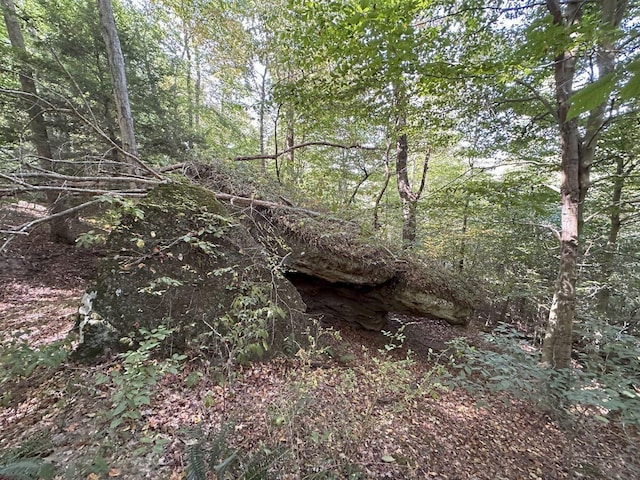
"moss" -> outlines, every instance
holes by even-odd
[[[218,200],[213,192],[197,186],[177,183],[170,183],[172,184],[161,185],[152,190],[142,203],[143,206],[158,208],[165,212],[208,212],[223,216],[228,214],[223,204]]]
[[[282,342],[291,329],[293,311],[304,311],[304,306],[295,288],[283,279],[276,278],[269,265],[273,264],[267,252],[258,245],[245,227],[234,221],[212,192],[199,187],[171,183],[154,189],[147,198],[138,204],[135,211],[124,217],[119,228],[110,235],[108,245],[115,254],[101,261],[97,282],[93,289],[97,292],[92,309],[115,329],[112,338],[131,337],[135,342],[139,328],[153,329],[162,324],[174,330],[173,346],[179,348],[188,346],[204,335],[210,340],[217,338],[211,328],[232,309],[239,295],[256,288],[278,291],[265,297],[247,300],[248,310],[257,311],[272,307],[269,298],[276,298],[275,306],[287,313],[287,318],[269,328],[272,343]]]

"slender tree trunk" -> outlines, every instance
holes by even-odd
[[[124,60],[114,18],[111,0],[97,0],[98,9],[103,39],[105,43],[113,85],[123,150],[127,153],[128,157],[126,160],[129,164],[131,173],[138,173],[138,166],[136,162],[138,155],[137,146],[134,131],[134,124],[129,99],[125,70]]]
[[[566,50],[555,58],[555,87],[561,148],[561,199],[562,205],[561,220],[560,265],[543,345],[542,359],[545,364],[557,369],[571,367],[572,331],[576,308],[576,286],[578,278],[577,266],[580,254],[579,243],[582,228],[584,206],[590,184],[590,171],[601,129],[604,124],[605,103],[590,112],[584,137],[580,136],[577,118],[567,119],[576,69],[577,51]],[[627,0],[604,0],[600,3],[602,23],[609,35],[604,35],[598,47],[598,74],[601,78],[613,69],[615,54],[613,46],[614,30],[622,20]],[[565,6],[558,0],[547,0],[547,6],[555,24],[566,28],[580,22],[585,0],[567,1]]]
[[[290,149],[289,153],[287,153],[287,157],[288,167],[294,180],[296,180],[294,171],[295,169],[295,150],[291,148],[295,146],[294,114],[295,116],[293,106],[289,105],[286,110],[285,118],[286,120],[285,147],[286,149]]]
[[[611,290],[609,283],[613,272],[615,253],[618,237],[621,227],[621,218],[620,209],[623,189],[626,175],[630,174],[633,167],[627,172],[625,172],[625,162],[623,156],[618,156],[616,162],[616,175],[613,189],[609,231],[607,242],[601,265],[602,274],[605,285],[598,293],[597,298],[598,302],[597,307],[598,311],[602,313],[608,313]]]
[[[196,43],[194,43],[195,64],[196,76],[194,88],[194,127],[197,133],[200,129],[200,119],[202,91],[202,80],[201,57],[200,49]]]
[[[261,76],[260,91],[259,121],[259,132],[260,154],[263,155],[265,154],[265,125],[266,103],[266,94],[267,72],[267,68],[265,64],[264,70]],[[261,167],[263,174],[266,174],[266,161],[264,158],[261,162]]]
[[[183,20],[183,47],[186,58],[187,65],[186,68],[186,79],[187,101],[187,105],[188,123],[190,131],[193,131],[194,121],[193,83],[192,78],[192,59],[190,41],[190,37],[186,20]]]
[[[416,219],[417,205],[425,185],[426,175],[429,167],[430,151],[426,154],[420,185],[417,191],[414,191],[408,177],[408,138],[406,132],[406,119],[407,103],[405,87],[400,81],[394,87],[394,92],[396,112],[396,123],[395,127],[396,143],[396,170],[397,186],[402,205],[403,224],[402,235],[402,241],[403,249],[410,249],[415,245],[416,239],[417,223]]]
[[[55,171],[55,166],[44,114],[44,110],[41,105],[32,70],[24,62],[28,54],[26,48],[24,39],[15,9],[13,0],[0,0],[2,11],[11,45],[22,58],[19,76],[22,91],[26,93],[26,112],[30,120],[30,128],[41,168],[51,171]],[[50,222],[52,240],[73,244],[74,240],[66,217],[57,217]],[[49,204],[49,213],[54,215],[65,210],[64,198],[53,192],[49,192],[46,197]]]
[[[467,244],[466,237],[468,226],[469,207],[470,203],[471,194],[467,193],[463,209],[463,219],[461,233],[461,240],[460,244],[459,255],[458,269],[461,273],[464,269],[466,252],[466,246]]]
[[[389,140],[385,153],[384,159],[385,165],[385,175],[382,189],[381,189],[376,198],[374,206],[373,219],[373,230],[380,230],[379,215],[379,210],[380,204],[384,195],[386,191],[391,177],[390,160],[390,151],[392,144]]]
[[[574,51],[565,51],[555,58],[555,89],[560,133],[562,178],[561,185],[561,223],[560,264],[543,344],[543,362],[554,368],[566,368],[570,366],[572,345],[572,333],[576,304],[577,263],[579,254],[580,180],[579,175],[580,169],[579,135],[577,118],[567,120],[576,66],[576,57]],[[547,3],[557,25],[573,24],[579,21],[581,2],[572,2],[564,15],[557,0],[549,0]]]
[[[402,205],[403,226],[402,231],[402,240],[403,248],[408,249],[414,245],[416,237],[416,200],[411,188],[408,176],[407,164],[408,160],[408,142],[406,133],[399,133],[396,140],[396,168],[397,186]],[[404,118],[399,118],[397,124],[399,131],[404,127],[405,122]]]

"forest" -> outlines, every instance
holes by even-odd
[[[0,479],[473,479],[637,479],[640,473],[640,1],[623,0],[0,0],[0,451]]]

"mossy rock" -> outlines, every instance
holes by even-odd
[[[276,259],[252,238],[249,232],[217,199],[213,192],[193,185],[170,184],[157,187],[131,211],[124,216],[119,227],[110,234],[107,245],[113,254],[101,262],[96,283],[89,291],[96,293],[89,308],[84,308],[84,319],[99,317],[109,325],[113,345],[104,346],[120,348],[123,339],[130,345],[139,340],[141,328],[151,330],[161,324],[173,329],[172,346],[180,348],[205,348],[221,355],[229,352],[229,342],[240,342],[242,349],[233,352],[244,357],[260,357],[266,353],[290,349],[307,325],[304,314],[305,306],[296,288],[278,272]],[[77,350],[79,355],[95,355],[95,349],[84,351],[82,343]]]

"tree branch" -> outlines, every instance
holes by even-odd
[[[275,160],[284,155],[297,149],[312,146],[324,146],[345,149],[358,149],[372,151],[377,151],[381,148],[363,146],[358,144],[346,145],[325,141],[309,141],[288,148],[274,154],[243,156],[236,157],[231,160],[236,161],[247,161],[267,159]]]
[[[532,92],[534,98],[538,100],[543,104],[546,109],[553,117],[558,122],[558,114],[557,110],[538,90],[528,83],[522,80],[515,79],[515,82],[520,85],[526,88]]]
[[[16,235],[23,235],[28,234],[28,231],[40,224],[48,222],[58,218],[65,217],[103,201],[100,199],[95,199],[90,201],[54,214],[25,223],[16,227],[12,230],[3,231],[3,233],[7,233],[10,235],[0,247],[0,251],[1,253]]]

